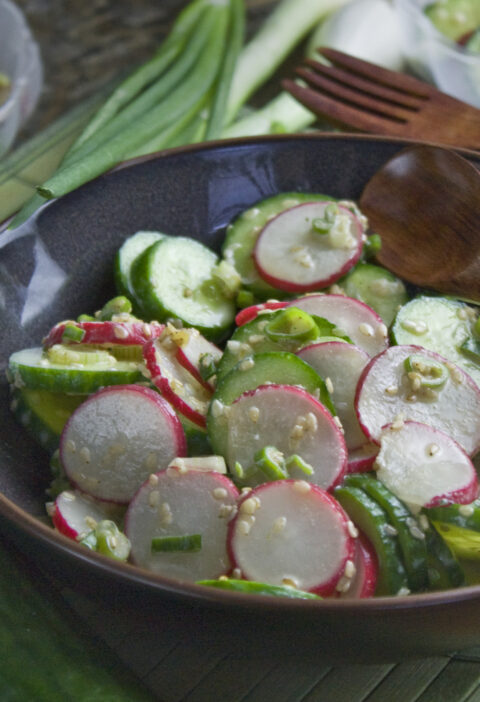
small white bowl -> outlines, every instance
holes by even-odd
[[[6,102],[0,105],[0,156],[5,153],[13,142],[17,132],[32,112],[37,102],[43,83],[43,73],[40,55],[38,47],[32,36],[24,17],[16,5],[8,0],[0,0],[0,72],[5,73],[11,81],[11,90]]]
[[[399,19],[404,55],[410,69],[420,77],[435,84],[442,91],[475,106],[480,108],[480,55],[469,52],[442,35],[424,13],[423,8],[433,0],[393,0]]]

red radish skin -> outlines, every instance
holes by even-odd
[[[341,599],[366,599],[374,596],[377,582],[378,572],[378,564],[375,551],[370,543],[364,534],[360,533],[355,542],[356,547],[354,560],[356,572],[348,588],[338,594]]]
[[[326,209],[332,202],[318,202],[300,204],[282,212],[267,222],[257,239],[253,254],[256,267],[261,277],[275,288],[288,292],[304,293],[321,289],[333,283],[346,273],[360,258],[363,242],[363,227],[357,216],[344,206],[338,205],[339,215],[349,223],[348,245],[333,246],[329,234],[320,234],[313,231],[312,222],[323,217]]]
[[[119,506],[114,504],[95,500],[76,490],[65,490],[60,493],[54,501],[50,515],[54,526],[59,532],[74,540],[78,540],[93,528],[94,523],[106,519],[112,519],[114,514],[120,516]]]
[[[367,440],[360,426],[355,412],[354,401],[357,384],[362,371],[369,361],[369,356],[364,350],[357,346],[339,341],[330,341],[305,346],[297,352],[298,357],[310,364],[326,382],[331,398],[343,427],[345,441],[349,452],[362,446]]]
[[[350,473],[367,472],[371,470],[378,454],[379,449],[378,445],[372,443],[368,443],[363,446],[348,453],[348,461],[347,472]]]
[[[105,388],[92,395],[74,411],[64,427],[60,440],[60,453],[61,461],[70,482],[78,489],[96,498],[123,504],[128,503],[138,488],[152,471],[164,468],[177,456],[185,456],[187,448],[185,436],[180,420],[168,402],[156,390],[136,385],[119,385]]]
[[[438,354],[417,345],[400,345],[391,347],[371,360],[363,371],[358,384],[355,399],[355,409],[362,429],[371,442],[379,444],[382,428],[387,424],[394,422],[397,418],[425,423],[450,435],[462,446],[469,455],[474,455],[480,448],[480,389],[468,374]],[[404,364],[406,358],[417,353],[445,365],[449,370],[448,377],[444,385],[439,391],[436,399],[418,397],[413,393]]]
[[[262,484],[241,497],[237,514],[229,524],[228,545],[231,560],[244,579],[263,582],[273,585],[291,585],[324,596],[333,595],[342,577],[354,578],[354,561],[355,539],[352,533],[352,523],[335,498],[318,486],[304,481],[283,480]]]
[[[470,504],[478,497],[479,489],[478,477],[470,459],[461,446],[450,436],[425,424],[413,421],[406,421],[402,423],[388,425],[382,429],[380,448],[375,465],[377,476],[398,498],[414,508],[438,506],[444,504]]]
[[[316,483],[325,489],[332,489],[341,482],[346,472],[347,462],[347,451],[342,432],[335,420],[321,403],[299,386],[279,385],[273,383],[260,386],[254,390],[245,392],[230,406],[228,414],[227,464],[232,472],[237,462],[245,469],[253,464],[256,452],[267,446],[274,446],[285,455],[285,459],[294,454],[300,455],[306,463],[310,464],[314,471],[311,476],[291,475],[291,477],[303,477],[307,480]],[[265,478],[259,473],[246,480],[251,485],[264,482]]]
[[[305,296],[292,301],[288,304],[297,307],[312,315],[322,317],[335,324],[348,335],[354,344],[362,349],[371,357],[385,350],[389,345],[388,330],[381,317],[371,308],[361,301],[343,295],[318,293]]]
[[[235,318],[235,324],[238,326],[242,326],[254,319],[265,310],[274,311],[286,307],[288,303],[284,301],[267,301],[267,302],[247,307],[238,312]]]
[[[134,345],[141,346],[151,339],[159,337],[165,326],[154,321],[150,323],[140,321],[129,321],[92,321],[78,322],[72,321],[62,322],[54,326],[49,333],[43,340],[43,345],[45,349],[57,344],[85,344],[110,347],[115,346],[127,346]],[[63,337],[67,325],[75,327],[84,333],[81,343],[71,339]]]
[[[147,371],[151,377],[151,381],[178,412],[201,428],[206,428],[206,415],[212,392],[199,383],[178,361],[176,357],[177,347],[174,343],[171,347],[166,346],[159,338],[149,342],[143,346],[143,355]]]
[[[209,391],[214,391],[214,383],[208,380],[204,380],[201,374],[201,363],[202,357],[207,356],[211,358],[214,363],[218,363],[222,355],[222,351],[214,344],[208,340],[194,328],[186,328],[182,330],[185,334],[185,341],[178,346],[175,357],[179,364],[185,368],[195,379]]]
[[[227,548],[227,535],[228,523],[235,513],[239,493],[232,481],[227,477],[216,472],[191,471],[170,467],[164,471],[151,475],[140,488],[129,505],[125,519],[125,532],[131,543],[131,558],[134,563],[164,576],[191,582],[203,579],[216,578],[232,570]],[[200,534],[202,538],[202,549],[196,553],[152,553],[151,544],[153,538],[165,536],[180,536],[188,534]]]

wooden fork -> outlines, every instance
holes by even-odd
[[[441,92],[432,86],[411,76],[389,70],[330,48],[321,48],[317,51],[330,63],[328,65],[308,58],[304,65],[296,69],[297,75],[310,87],[306,87],[293,80],[287,79],[282,82],[283,87],[300,102],[316,114],[341,127],[352,127],[359,131],[424,140],[444,144],[480,149],[480,110]]]

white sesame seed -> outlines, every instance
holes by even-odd
[[[311,489],[311,486],[307,481],[303,480],[298,480],[293,483],[293,489],[300,494],[304,494],[308,493]]]
[[[289,587],[298,588],[299,587],[298,582],[294,577],[290,576],[284,576],[282,579],[282,585]]]
[[[390,396],[394,396],[398,394],[399,389],[398,386],[394,385],[391,385],[386,388],[385,389],[385,393]]]
[[[460,505],[458,510],[461,515],[465,517],[469,517],[473,515],[475,511],[475,507],[471,504],[466,504],[468,505]]]
[[[252,345],[258,344],[263,342],[265,338],[264,335],[260,334],[253,334],[248,337],[248,343]]]
[[[313,433],[317,431],[318,427],[318,422],[317,418],[313,412],[308,412],[306,416],[306,428]]]
[[[91,457],[90,451],[88,447],[84,446],[80,451],[80,455],[82,459],[83,459],[85,463],[90,463]]]
[[[351,520],[348,520],[347,525],[347,529],[349,534],[352,538],[356,538],[359,536],[359,532],[357,528]]]
[[[284,516],[280,516],[274,520],[271,531],[271,534],[274,535],[281,533],[286,527],[287,522],[287,518]]]
[[[232,574],[233,578],[237,579],[241,579],[243,575],[241,569],[237,567],[235,567],[232,572]]]
[[[89,529],[95,529],[98,523],[92,516],[88,515],[84,517],[84,521],[86,525]]]
[[[214,498],[214,499],[219,500],[224,499],[227,497],[228,493],[226,489],[222,487],[218,487],[213,490],[212,494]]]
[[[409,531],[413,537],[420,540],[424,540],[425,539],[425,535],[423,531],[416,525],[411,527],[410,527]]]
[[[68,439],[65,444],[65,449],[70,452],[74,453],[76,450],[76,445],[74,441],[72,439]]]
[[[440,448],[437,444],[433,443],[428,445],[426,449],[427,455],[432,456],[434,456],[440,449]]]
[[[252,515],[259,509],[260,505],[259,500],[254,497],[250,497],[241,503],[239,509],[240,514]]]
[[[419,526],[424,532],[428,530],[430,525],[427,516],[421,513],[418,517],[418,524]]]
[[[358,331],[363,335],[369,337],[373,337],[374,335],[374,330],[372,326],[370,324],[363,322],[358,327]]]
[[[377,327],[375,331],[375,334],[377,338],[382,339],[386,339],[388,335],[388,330],[387,326],[383,323],[380,323]]]
[[[338,416],[334,416],[333,419],[333,421],[339,429],[343,432],[344,430],[342,423],[339,417]]]
[[[258,420],[260,415],[260,411],[258,407],[254,406],[253,406],[249,408],[248,414],[249,418],[253,423],[257,423]]]
[[[173,517],[171,509],[169,503],[163,502],[165,503],[160,504],[159,509],[160,520],[162,525],[167,525],[172,523]]]
[[[410,594],[410,589],[407,587],[401,587],[397,593],[397,596],[406,596]]]
[[[157,475],[153,473],[151,474],[150,474],[148,478],[148,482],[151,486],[155,486],[158,485],[159,481],[159,479]]]
[[[346,592],[350,589],[352,581],[351,578],[345,577],[347,576],[342,576],[337,583],[335,588],[337,592],[345,593]]]
[[[251,527],[250,523],[243,519],[240,519],[237,523],[237,527],[240,533],[244,535],[248,535],[251,529]]]
[[[249,370],[254,367],[255,363],[254,359],[250,357],[251,358],[247,358],[240,362],[238,369],[241,371],[245,371]]]
[[[150,451],[145,458],[144,463],[145,466],[148,470],[153,471],[157,466],[157,456],[154,452]]]
[[[347,578],[353,578],[356,573],[356,569],[353,561],[351,560],[347,560],[345,566],[345,568],[344,573]]]
[[[160,501],[160,492],[157,490],[152,490],[149,494],[148,499],[148,503],[150,507],[156,507],[159,505]]]
[[[325,384],[328,392],[331,394],[334,392],[334,388],[333,383],[330,377],[326,377],[325,380]]]
[[[392,525],[388,523],[387,522],[384,526],[384,533],[389,536],[397,536],[398,532],[396,528]]]
[[[129,333],[127,329],[119,324],[114,325],[114,336],[119,339],[124,339],[128,337]]]

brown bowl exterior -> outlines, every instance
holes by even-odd
[[[54,322],[99,308],[113,293],[113,256],[125,238],[139,230],[155,229],[171,235],[191,236],[218,250],[229,222],[243,210],[262,199],[282,191],[324,192],[335,197],[356,199],[373,173],[408,143],[394,139],[334,134],[312,134],[235,140],[187,147],[133,161],[47,206],[20,228],[0,235],[0,367],[3,371],[13,350],[37,345]],[[240,645],[243,652],[280,659],[381,662],[415,656],[430,656],[480,644],[480,587],[400,598],[381,598],[355,602],[331,600],[316,602],[248,596],[174,582],[132,566],[114,562],[84,549],[52,530],[45,520],[45,491],[49,481],[48,457],[24,432],[10,413],[7,381],[3,372],[0,381],[0,522],[4,531],[25,551],[66,584],[103,597],[114,596],[144,611],[154,608],[157,620],[197,637],[199,644],[221,647]]]

